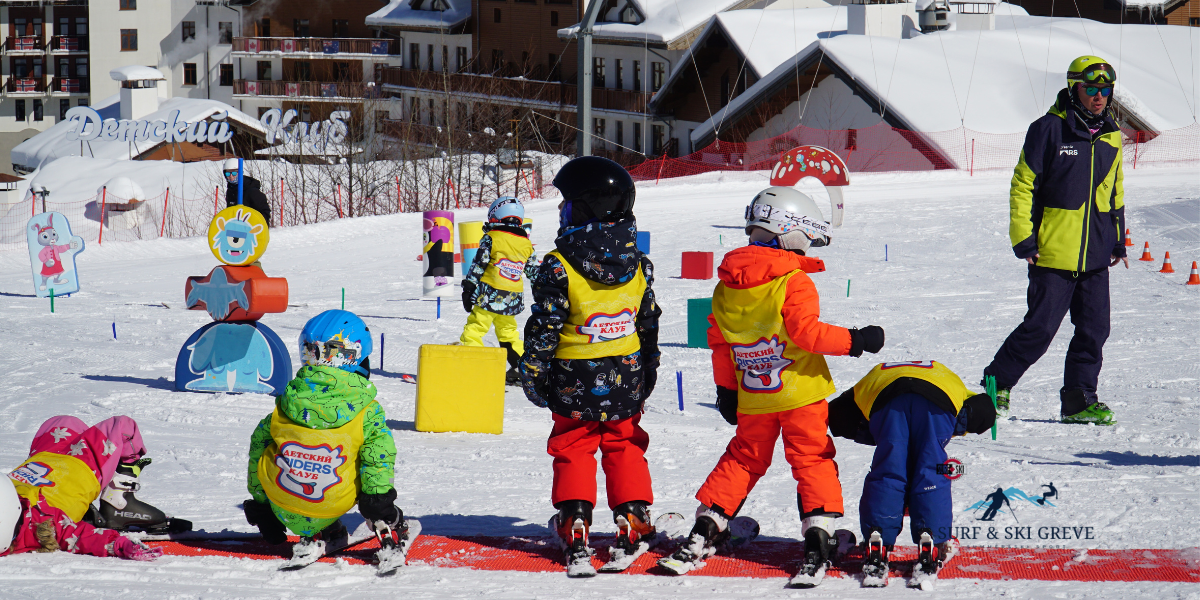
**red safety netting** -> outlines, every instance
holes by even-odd
[[[1056,581],[1128,581],[1200,582],[1200,564],[1193,551],[1167,549],[1086,550],[998,547],[964,547],[940,573],[938,577],[994,580],[1013,579]],[[506,537],[421,535],[414,543],[408,557],[409,563],[420,563],[436,567],[535,572],[561,572],[560,551],[549,539]],[[801,542],[761,541],[739,549],[730,556],[716,556],[706,560],[706,566],[693,574],[706,576],[762,578],[791,576],[791,564],[804,553]],[[169,555],[188,556],[223,556],[269,560],[290,557],[290,545],[270,546],[258,539],[198,540],[150,543]],[[329,562],[340,559],[353,564],[368,563],[379,543],[371,540],[322,561]],[[916,547],[899,547],[890,555],[894,576],[909,576],[916,557]],[[667,574],[655,564],[664,554],[652,551],[639,558],[625,573],[658,575]],[[843,562],[841,569],[833,569],[830,576],[859,573],[863,556],[862,549],[856,549]],[[608,548],[600,543],[593,563],[598,566],[608,558]]]
[[[636,180],[643,181],[726,171],[757,171],[771,169],[783,153],[799,145],[818,145],[834,151],[845,160],[852,172],[913,171],[952,169],[969,172],[1012,169],[1018,161],[1024,139],[1024,133],[992,134],[961,128],[943,132],[911,132],[882,123],[868,128],[848,130],[821,130],[801,126],[778,136],[744,143],[717,141],[700,150],[678,158],[665,157],[648,160],[629,170]],[[1125,168],[1135,169],[1140,165],[1200,162],[1200,125],[1193,124],[1186,127],[1154,134],[1132,130],[1123,130]]]

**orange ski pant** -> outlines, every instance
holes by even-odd
[[[766,472],[772,461],[776,441],[782,432],[785,456],[797,484],[797,492],[802,513],[843,513],[842,492],[838,475],[833,441],[828,435],[828,402],[823,401],[782,412],[762,414],[739,414],[735,436],[695,497],[704,505],[721,509],[727,516],[734,516],[758,481]]]
[[[648,445],[649,435],[639,425],[641,414],[615,421],[584,421],[553,414],[553,428],[547,444],[547,451],[553,458],[552,502],[556,505],[567,500],[585,500],[595,506],[597,493],[596,463],[595,454],[598,450],[602,453],[601,464],[605,474],[607,497],[610,509],[628,501],[643,501],[653,504],[650,473],[644,455]]]

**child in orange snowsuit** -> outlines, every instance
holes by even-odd
[[[701,503],[691,538],[696,556],[688,556],[690,543],[678,552],[678,563],[694,562],[715,550],[710,549],[728,536],[727,523],[738,513],[751,490],[771,465],[775,444],[782,432],[786,459],[797,482],[797,500],[808,550],[818,545],[824,558],[834,519],[844,512],[833,441],[827,434],[828,406],[826,400],[835,390],[824,355],[860,355],[865,350],[876,353],[883,345],[883,329],[873,326],[858,331],[820,322],[818,293],[808,274],[825,271],[822,260],[803,255],[807,248],[828,244],[827,230],[799,227],[797,223],[826,225],[812,200],[792,188],[770,188],[758,194],[747,211],[747,229],[751,244],[727,253],[719,269],[720,282],[713,293],[713,312],[708,333],[719,409],[728,422],[737,425],[737,432],[696,496]]]

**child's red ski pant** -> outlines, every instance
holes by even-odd
[[[648,445],[648,434],[639,425],[641,414],[615,421],[584,421],[553,414],[554,425],[547,444],[547,451],[553,458],[553,472],[552,501],[556,506],[561,502],[571,500],[585,500],[595,506],[597,493],[595,453],[600,450],[602,454],[601,465],[605,473],[607,496],[610,509],[628,501],[643,501],[653,504],[650,473],[644,455]]]
[[[823,507],[825,513],[843,513],[842,492],[838,475],[833,441],[828,435],[828,402],[823,401],[778,413],[756,414],[737,413],[738,422],[735,436],[695,497],[708,507],[719,507],[730,517],[736,513],[761,476],[765,474],[772,461],[776,441],[782,432],[785,455],[796,481],[802,512],[806,514]]]

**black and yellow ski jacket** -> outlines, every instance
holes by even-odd
[[[1071,107],[1070,88],[1063,88],[1051,110],[1029,127],[1010,187],[1010,238],[1017,258],[1038,256],[1037,266],[1076,272],[1091,271],[1109,267],[1110,256],[1125,257],[1121,131],[1110,116],[1106,115],[1100,129],[1093,134]]]

